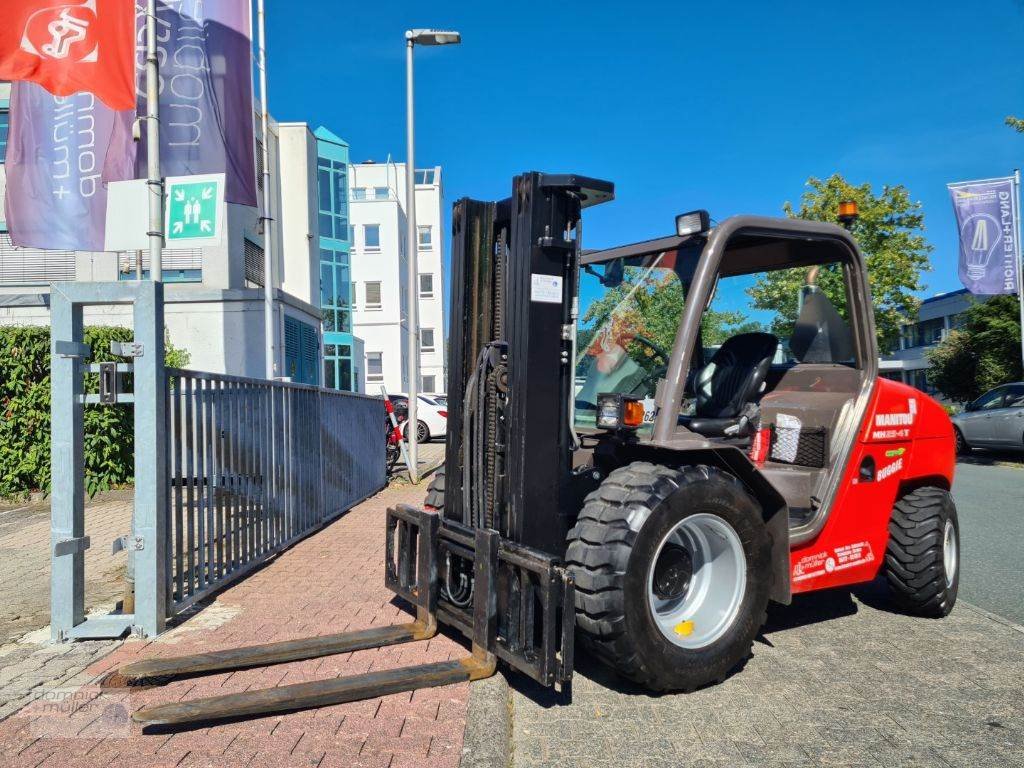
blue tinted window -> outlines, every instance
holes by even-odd
[[[9,132],[9,112],[5,110],[0,110],[0,164],[4,164]]]

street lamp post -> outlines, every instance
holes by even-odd
[[[428,29],[413,29],[406,32],[407,93],[406,98],[407,122],[406,198],[407,228],[406,237],[407,263],[407,323],[409,331],[408,350],[409,363],[408,420],[409,445],[408,458],[410,480],[415,483],[419,481],[418,460],[418,403],[420,368],[419,363],[420,340],[419,335],[418,290],[418,233],[416,217],[415,186],[414,55],[414,48],[416,44],[432,46],[458,44],[462,41],[459,32]]]

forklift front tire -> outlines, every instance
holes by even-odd
[[[936,487],[922,487],[906,493],[897,501],[891,516],[885,564],[885,572],[895,603],[908,612],[925,617],[940,618],[949,614],[956,602],[959,580],[959,526],[956,508],[950,492]]]
[[[624,676],[654,691],[688,691],[720,681],[749,656],[754,638],[765,622],[769,596],[771,541],[758,504],[735,477],[710,466],[687,466],[678,470],[648,463],[637,463],[615,470],[588,499],[568,539],[567,562],[576,582],[577,632],[585,648]]]

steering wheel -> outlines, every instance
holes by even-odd
[[[652,350],[657,356],[661,358],[664,363],[664,367],[667,367],[671,355],[662,347],[648,338],[640,335],[636,335],[632,337],[632,341],[638,342]]]
[[[632,340],[653,351],[656,356],[661,359],[661,364],[656,366],[651,373],[651,380],[654,382],[666,376],[670,355],[665,349],[655,342],[648,338],[640,335],[635,335]]]

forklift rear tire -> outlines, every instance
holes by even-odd
[[[648,463],[635,463],[612,472],[595,492],[589,494],[576,524],[568,536],[567,562],[575,579],[578,635],[584,647],[625,677],[655,691],[689,691],[722,680],[750,655],[754,638],[764,624],[769,596],[771,539],[763,520],[761,507],[734,476],[709,466],[686,466],[679,470]]]
[[[426,497],[424,503],[424,507],[428,510],[437,511],[438,514],[443,516],[444,509],[445,489],[445,469],[442,465],[434,474],[428,486]]]
[[[890,535],[885,560],[885,572],[895,603],[908,612],[925,617],[940,618],[949,614],[957,599],[960,567],[960,546],[958,517],[954,502],[949,492],[938,487],[922,487],[905,494],[897,502],[893,510],[889,528]]]

